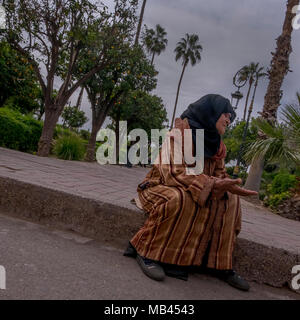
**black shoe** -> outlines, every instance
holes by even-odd
[[[169,264],[162,264],[162,266],[166,275],[167,276],[179,279],[186,281],[188,281],[188,272],[189,268],[187,267],[175,265]]]
[[[124,256],[136,258],[137,254],[137,253],[136,249],[132,246],[130,242],[129,242],[128,246],[124,252],[123,255]]]
[[[142,270],[146,275],[152,279],[157,281],[161,281],[164,280],[165,276],[165,273],[162,267],[157,263],[152,260],[139,256],[138,253],[136,259]]]
[[[226,282],[233,287],[245,291],[249,291],[250,287],[247,281],[245,280],[233,270],[218,270],[217,277],[218,275],[218,278]]]

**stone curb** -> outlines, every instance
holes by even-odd
[[[100,201],[24,182],[0,176],[0,209],[12,216],[26,219],[53,227],[76,232],[99,241],[127,244],[126,243],[142,225],[146,217],[139,209],[131,209]],[[271,285],[277,287],[290,286],[292,277],[291,270],[294,265],[300,264],[300,257],[294,253],[281,249],[266,246],[240,237],[238,238],[234,254],[234,268],[249,281],[254,281]]]

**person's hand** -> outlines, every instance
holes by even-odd
[[[217,179],[215,182],[214,187],[212,191],[212,198],[214,199],[218,199],[222,198],[225,192],[228,191],[234,194],[235,194],[242,196],[248,196],[255,195],[259,194],[255,191],[249,190],[241,187],[237,185],[242,184],[242,180],[240,178],[238,179],[224,178],[226,179]]]
[[[252,190],[246,189],[243,188],[237,185],[233,185],[229,187],[228,191],[232,193],[232,194],[236,194],[240,196],[247,196],[258,195],[258,192]]]

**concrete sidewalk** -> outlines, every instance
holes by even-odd
[[[134,300],[177,300],[181,301],[194,300],[296,300],[300,301],[300,295],[284,288],[274,288],[266,285],[250,282],[251,288],[249,292],[242,292],[209,275],[194,273],[189,275],[188,282],[168,277],[162,282],[154,281],[145,276],[134,259],[122,256],[123,249],[88,238],[80,236],[76,233],[63,231],[4,215],[0,209],[0,264],[6,269],[6,290],[0,289],[0,301],[5,300],[51,300],[55,299],[64,300],[125,300],[130,303]],[[198,319],[203,312],[199,309],[199,316],[191,319]],[[98,313],[100,318],[101,306],[98,305]],[[126,319],[130,319],[129,314],[125,319]]]
[[[130,168],[108,165],[102,166],[96,163],[75,162],[60,160],[53,158],[43,158],[12,150],[0,148],[0,208],[12,215],[69,230],[73,230],[87,236],[104,241],[124,243],[137,231],[145,219],[145,215],[129,202],[136,194],[137,184],[141,182],[150,168]],[[234,262],[235,268],[249,279],[275,286],[283,286],[290,283],[292,277],[291,270],[293,266],[300,263],[300,222],[286,219],[270,212],[266,209],[248,202],[242,199],[242,230],[239,236],[234,256]]]

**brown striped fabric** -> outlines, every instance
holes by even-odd
[[[174,150],[176,150],[176,140],[170,137],[170,164],[162,164],[162,151],[159,156],[160,163],[154,165],[147,175],[143,183],[148,182],[148,188],[144,189],[138,188],[139,201],[145,211],[150,215],[143,226],[130,241],[140,255],[156,261],[184,266],[201,265],[202,259],[210,241],[207,267],[219,269],[232,269],[232,255],[236,239],[241,227],[241,213],[239,197],[227,191],[221,200],[212,200],[211,193],[216,178],[223,178],[227,177],[223,159],[205,159],[203,174],[197,175],[186,175],[186,164],[174,164]],[[189,129],[188,119],[176,119],[175,128],[180,129],[183,137],[185,129]]]

